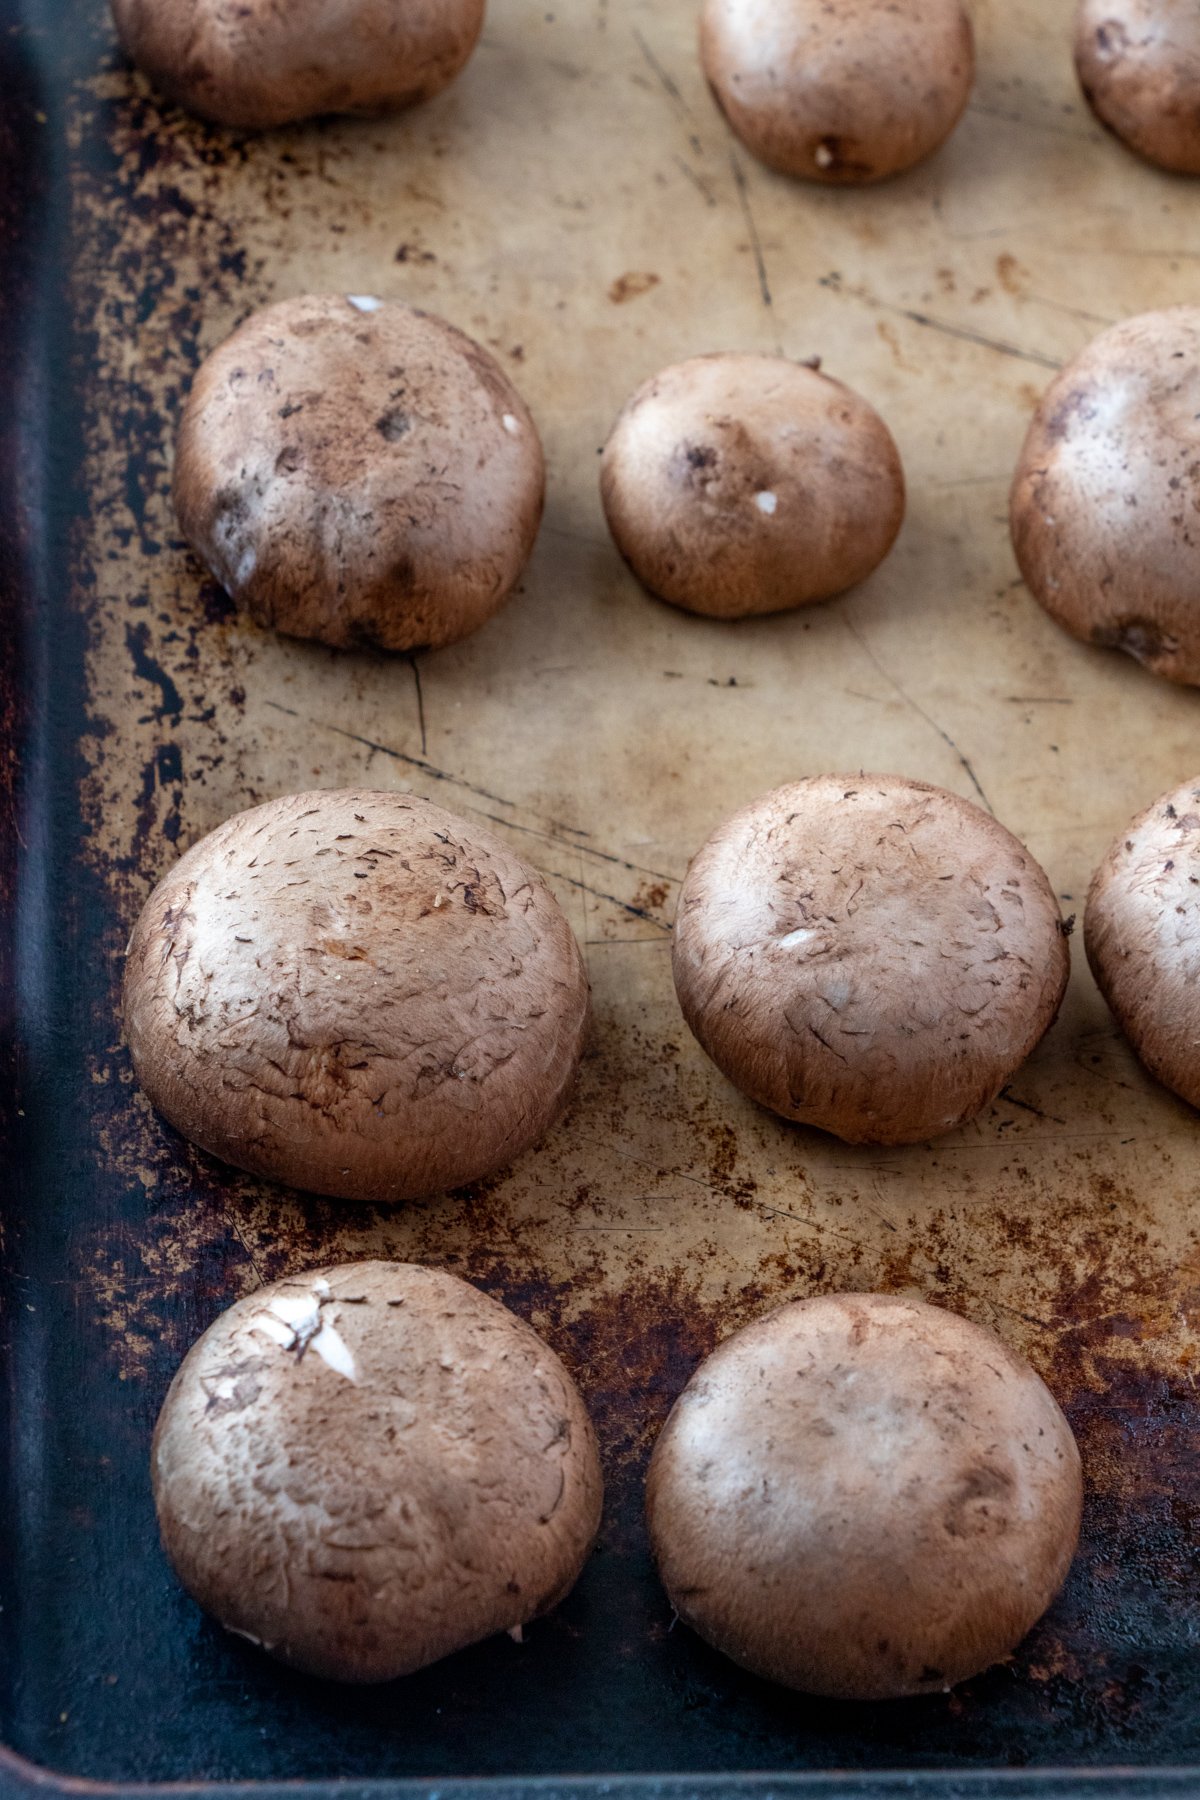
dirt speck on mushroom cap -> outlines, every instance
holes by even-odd
[[[433,97],[459,73],[474,48],[483,25],[486,0],[292,0],[284,7],[267,0],[242,0],[236,7],[217,0],[111,0],[112,15],[125,50],[165,94],[196,114],[227,126],[262,129],[326,113],[372,113],[399,108]]]
[[[194,1344],[170,1388],[154,1435],[152,1471],[163,1544],[185,1587],[215,1617],[292,1665],[318,1675],[365,1683],[404,1675],[494,1632],[516,1628],[550,1609],[573,1586],[599,1529],[602,1489],[596,1439],[576,1387],[555,1353],[515,1314],[453,1275],[412,1265],[370,1261],[318,1270],[273,1284],[236,1303]]]
[[[899,452],[884,422],[866,400],[819,369],[780,357],[719,352],[670,366],[643,384],[624,406],[604,449],[600,479],[606,516],[618,548],[646,588],[672,603],[708,616],[739,617],[791,608],[831,596],[865,579],[890,551],[904,518],[905,484]]]
[[[1162,168],[1181,173],[1200,174],[1200,11],[1192,0],[1080,0],[1075,18],[1075,63],[1083,93],[1099,120],[1133,151]]]
[[[1085,913],[1085,946],[1090,967],[1107,1002],[1142,1063],[1158,1079],[1192,1105],[1200,1107],[1200,780],[1199,776],[1153,802],[1113,841],[1092,880]]]
[[[706,0],[701,27],[701,58],[714,96],[736,134],[761,161],[786,174],[838,185],[862,185],[902,172],[935,151],[950,134],[966,106],[974,79],[974,39],[969,19],[959,0],[840,0],[833,6],[818,0]]]
[[[1200,308],[1181,306],[1128,318],[1100,335],[1051,383],[1032,421],[1014,478],[1010,504],[1012,539],[1020,570],[1032,594],[1057,622],[1083,641],[1123,649],[1158,674],[1181,683],[1200,684],[1200,425]]]
[[[254,313],[206,359],[195,377],[178,431],[173,494],[184,535],[238,604],[264,625],[338,647],[437,648],[475,631],[504,603],[532,551],[544,504],[545,470],[538,430],[520,395],[491,355],[455,326],[414,308],[375,296],[338,294],[284,300]]]
[[[491,833],[413,795],[337,790],[288,796],[235,816],[190,849],[151,894],[130,938],[123,994],[126,1033],[137,1075],[155,1107],[188,1137],[227,1162],[300,1188],[350,1199],[398,1200],[441,1191],[503,1168],[540,1137],[565,1102],[584,1044],[589,1014],[587,972],[569,924],[544,882]]]
[[[647,1516],[661,1577],[681,1618],[747,1669],[805,1691],[844,1698],[879,1699],[940,1691],[1008,1656],[1049,1605],[1064,1581],[1078,1541],[1082,1494],[1079,1455],[1068,1424],[1040,1378],[990,1331],[918,1301],[877,1295],[845,1294],[795,1302],[735,1333],[702,1364],[676,1404],[654,1450],[647,1486]]]
[[[892,775],[814,776],[774,791],[723,822],[693,860],[680,893],[672,967],[682,1010],[697,1039],[729,1079],[761,1105],[854,1142],[897,1144],[935,1137],[977,1114],[1026,1058],[1055,1018],[1065,989],[1070,962],[1060,912],[1046,875],[1017,839],[987,813],[944,790]]]

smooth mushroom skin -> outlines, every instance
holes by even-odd
[[[1091,883],[1085,914],[1085,946],[1090,968],[1103,995],[1136,1054],[1151,1074],[1194,1107],[1200,1107],[1200,776],[1160,798],[1138,815],[1110,846]]]
[[[706,0],[701,23],[701,60],[713,94],[734,132],[757,158],[784,174],[839,185],[862,185],[895,175],[932,154],[951,133],[967,105],[974,79],[974,44],[971,23],[959,0],[769,0]]]
[[[589,1014],[588,978],[572,929],[544,882],[491,833],[413,795],[339,789],[287,796],[232,817],[188,851],[152,892],[134,929],[127,952],[123,997],[126,1036],[137,1076],[154,1107],[188,1138],[234,1166],[310,1191],[355,1200],[396,1201],[456,1188],[505,1167],[540,1138],[564,1105],[584,1046]]]
[[[112,13],[124,50],[164,94],[189,111],[230,128],[264,129],[322,114],[375,113],[401,108],[436,95],[462,70],[482,30],[486,0],[287,0],[262,0],[111,0]]]
[[[1200,174],[1200,11],[1193,0],[1080,0],[1075,19],[1075,63],[1084,96],[1100,121],[1138,155],[1169,171]]]
[[[297,1669],[346,1682],[380,1682],[403,1676],[498,1631],[513,1630],[553,1608],[575,1585],[601,1520],[602,1484],[595,1436],[578,1391],[555,1352],[508,1309],[451,1274],[407,1264],[368,1260],[315,1271],[267,1286],[230,1307],[194,1345],[172,1381],[151,1446],[153,1486],[164,1549],[188,1592],[223,1624]]]
[[[525,404],[494,358],[455,327],[416,308],[370,296],[323,295],[286,300],[256,312],[206,359],[193,381],[177,437],[173,491],[178,523],[191,545],[239,606],[263,625],[340,648],[372,646],[394,651],[446,645],[470,634],[494,614],[509,595],[532,551],[544,505],[545,471],[539,435]]]
[[[884,422],[866,400],[813,366],[770,356],[724,353],[702,356],[668,367],[637,390],[620,414],[603,452],[600,481],[606,518],[618,548],[640,581],[657,596],[699,614],[729,619],[793,608],[836,594],[866,578],[891,550],[904,516],[905,482],[899,452]]]
[[[902,777],[870,775],[814,776],[777,789],[724,821],[692,861],[681,890],[674,932],[673,974],[686,1023],[718,1067],[744,1094],[781,1115],[828,1131],[848,1142],[897,1145],[929,1139],[974,1118],[1021,1065],[1053,1022],[1065,991],[1069,966],[1066,931],[1048,878],[1016,838],[988,814],[950,792]]]
[[[1124,320],[1095,339],[1050,385],[1032,421],[1015,475],[1010,502],[1012,541],[1022,576],[1035,598],[1057,622],[1083,641],[1123,650],[1160,676],[1184,684],[1200,684],[1200,308],[1181,306]]]
[[[847,1294],[794,1302],[736,1333],[702,1364],[675,1405],[652,1455],[647,1486],[647,1513],[654,1555],[675,1611],[707,1641],[751,1671],[805,1692],[839,1698],[875,1700],[942,1691],[1008,1657],[1061,1589],[1078,1542],[1082,1495],[1080,1459],[1069,1425],[1040,1378],[990,1331],[922,1302],[880,1295]]]

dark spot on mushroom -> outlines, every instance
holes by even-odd
[[[1151,665],[1173,657],[1179,652],[1179,640],[1163,630],[1155,621],[1142,618],[1132,618],[1115,625],[1097,625],[1092,631],[1092,641],[1101,646],[1119,649],[1143,663]]]
[[[397,442],[404,438],[412,430],[412,419],[402,408],[394,408],[382,416],[376,423],[376,429],[387,442]]]

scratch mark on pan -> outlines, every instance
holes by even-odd
[[[736,150],[730,147],[730,161],[740,206],[749,236],[755,261],[762,300],[767,309],[774,308],[762,246],[752,211],[746,177]],[[777,345],[782,355],[781,346]]]
[[[624,901],[613,895],[593,887],[581,879],[543,867],[543,872],[549,879],[562,881],[586,893],[652,925],[669,936],[674,928],[645,909]]]
[[[995,339],[966,327],[956,326],[917,311],[885,305],[884,310],[892,311],[923,328],[988,349],[996,353],[1057,371],[1062,367],[1062,362],[1036,351],[1029,351],[1000,339]]]
[[[848,630],[884,679],[888,681],[903,700],[944,742],[954,753],[985,808],[994,815],[994,810],[969,760],[952,737],[908,692],[879,659],[862,633],[855,624],[847,604],[842,614]]]
[[[413,756],[359,734],[338,726],[305,718],[299,711],[269,699],[264,704],[269,708],[318,729],[325,730],[420,771],[435,780],[447,782],[501,806],[515,809],[516,803],[439,768],[422,757]]]
[[[409,659],[414,679],[421,739],[421,753],[424,758],[427,752],[427,737],[422,685],[418,661],[415,653]]]
[[[260,1288],[266,1285],[266,1277],[258,1265],[252,1250],[235,1218],[228,1210],[222,1207],[222,1214],[228,1227],[243,1249],[253,1270]]]
[[[685,177],[697,190],[710,208],[717,204],[716,196],[705,179],[698,174],[682,156],[676,156],[675,160],[677,166]]]
[[[1000,1090],[999,1099],[1028,1112],[1039,1118],[1049,1120],[1055,1123],[1066,1126],[1067,1121],[1057,1116],[1046,1113],[1043,1109],[1032,1103],[1022,1100],[1013,1094],[1010,1086],[1006,1085]]]
[[[1018,125],[1023,129],[1032,129],[1067,138],[1077,143],[1087,142],[1091,134],[1085,130],[1078,130],[1058,123],[1026,116],[1019,112],[993,108],[973,99],[968,109],[969,113],[995,119],[1006,124]]]
[[[492,822],[505,825],[510,830],[548,842],[579,849],[581,855],[605,862],[635,874],[645,875],[678,886],[681,878],[662,871],[635,864],[614,854],[586,845],[577,845],[554,830],[544,830],[510,821],[501,819],[478,808],[472,808],[479,816]]]
[[[434,780],[445,782],[477,796],[516,811],[517,803],[500,797],[428,762],[332,724],[307,719],[297,711],[268,700],[266,705],[317,729],[326,730],[420,771]],[[664,871],[637,864],[591,845],[578,845],[574,839],[582,834],[578,828],[566,827],[541,829],[496,815],[480,807],[467,807],[468,811],[481,818],[515,832],[579,850],[585,855],[635,873],[678,886],[681,877]]]
[[[1113,325],[1116,321],[1111,315],[1102,315],[1057,301],[1051,297],[1031,292],[1025,297],[1029,302],[1070,317],[1076,318],[1084,322],[1104,327]]]
[[[637,27],[631,27],[632,34],[642,56],[672,102],[690,117],[690,109],[678,86],[659,60]]]
[[[544,532],[586,545],[590,547],[607,551],[611,550],[611,541],[596,536],[578,532],[556,525],[548,523],[541,528]]]

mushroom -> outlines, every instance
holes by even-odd
[[[1137,154],[1169,171],[1200,174],[1200,12],[1194,0],[1079,0],[1075,24],[1075,64],[1084,95],[1099,120]]]
[[[153,1436],[153,1491],[164,1548],[184,1587],[218,1622],[292,1666],[326,1678],[365,1683],[400,1677],[499,1631],[513,1632],[553,1608],[574,1586],[594,1542],[601,1514],[602,1482],[595,1437],[578,1390],[555,1352],[506,1307],[449,1273],[402,1263],[366,1260],[280,1280],[233,1304],[193,1345],[171,1384]]]
[[[605,513],[618,548],[641,582],[658,596],[696,613],[731,618],[792,608],[833,595],[864,579],[888,555],[904,515],[905,482],[898,450],[885,424],[867,401],[811,364],[797,364],[781,357],[723,353],[694,358],[664,370],[641,386],[624,407],[604,448],[600,480]]]
[[[1157,799],[1134,819],[1109,848],[1092,880],[1085,913],[1085,949],[1096,982],[1132,1047],[1150,1073],[1194,1107],[1200,1107],[1200,777]]]
[[[701,60],[713,94],[734,132],[758,159],[786,174],[834,184],[859,185],[895,175],[930,155],[948,137],[966,107],[974,79],[974,34],[960,0],[781,0],[706,0],[701,23]]]
[[[536,426],[516,390],[491,356],[457,328],[416,308],[366,295],[323,295],[286,300],[256,312],[205,360],[195,379],[178,428],[173,497],[181,531],[236,602],[261,624],[337,647],[374,646],[396,651],[449,644],[476,630],[502,605],[534,547],[544,499],[544,462]]]
[[[718,1650],[759,1675],[811,1694],[876,1701],[944,1690],[1006,1658],[1049,1606],[1065,1580],[1078,1541],[1082,1492],[1079,1454],[1068,1423],[1041,1379],[990,1331],[923,1302],[877,1294],[841,1294],[794,1302],[736,1332],[700,1366],[678,1400],[652,1453],[647,1486],[648,1526],[660,1574],[676,1613]]]
[[[1014,478],[1010,506],[1012,538],[1021,573],[1032,594],[1057,622],[1085,642],[1122,649],[1158,674],[1177,682],[1200,685],[1200,476],[1200,308],[1182,306],[1129,318],[1099,335],[1050,385],[1032,421]]]
[[[540,1138],[564,1105],[582,1051],[589,1014],[588,984],[580,951],[564,915],[542,880],[493,834],[413,795],[347,790],[294,794],[237,814],[193,846],[155,888],[138,919],[128,948],[123,995],[125,1028],[135,1071],[152,1104],[185,1136],[230,1164],[303,1189],[348,1199],[394,1201],[443,1191],[481,1178],[507,1165]]]
[[[1066,931],[1048,878],[1022,845],[992,817],[956,795],[920,782],[888,775],[826,775],[791,783],[752,803],[721,824],[690,864],[681,890],[674,933],[673,972],[683,1016],[706,1052],[733,1083],[758,1103],[850,1142],[895,1145],[928,1139],[976,1116],[1025,1060],[1058,1014],[1069,971]]]
[[[163,93],[188,110],[225,126],[260,129],[328,113],[372,113],[401,108],[435,95],[459,73],[474,48],[483,24],[485,0],[292,0],[286,5],[264,0],[111,0],[113,17],[125,51]]]

